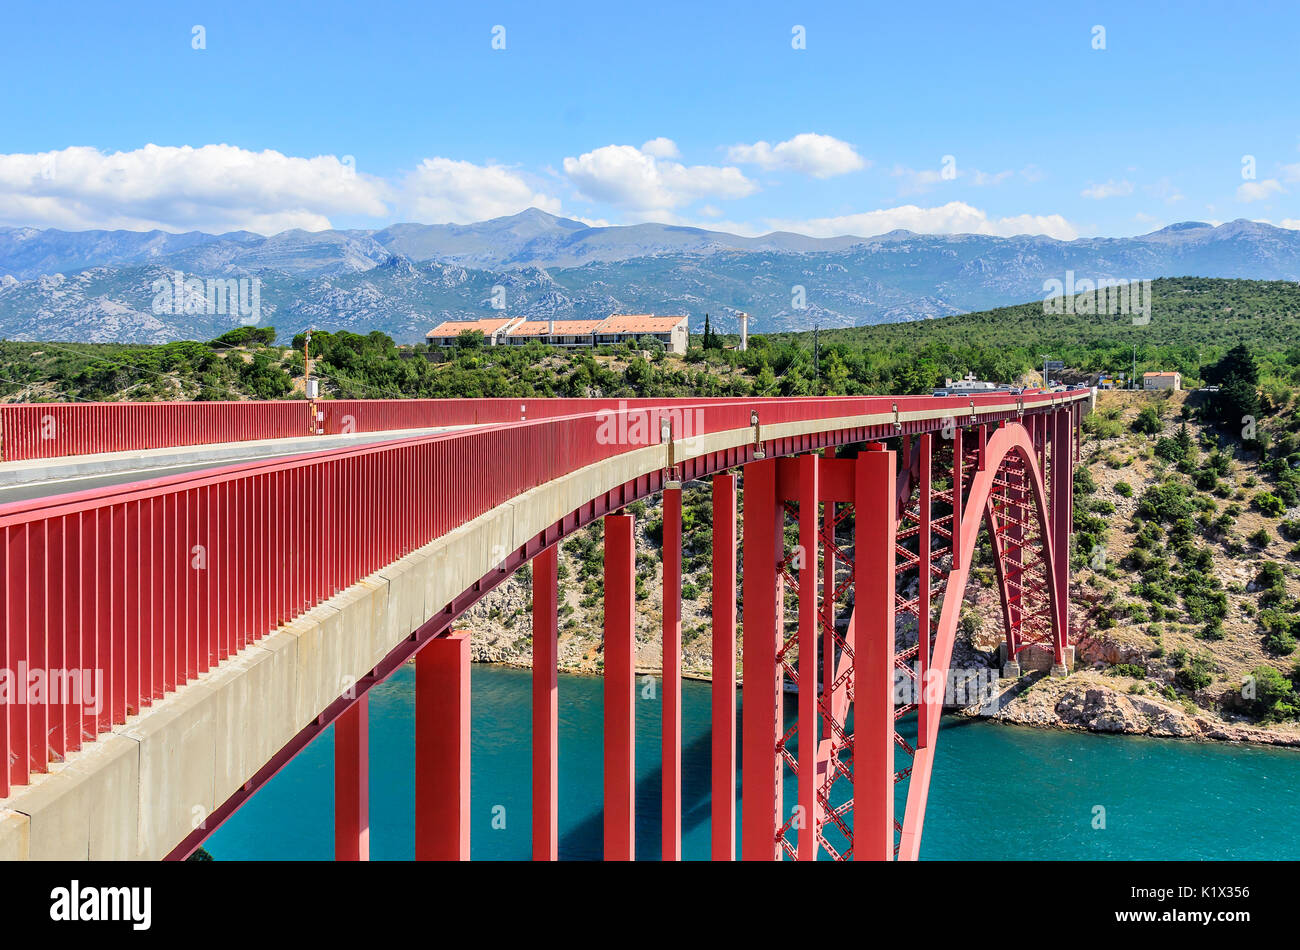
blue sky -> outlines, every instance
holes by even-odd
[[[782,228],[813,234],[880,233],[896,226],[931,232],[1042,233],[1060,237],[1140,234],[1175,221],[1251,218],[1300,229],[1299,5],[1283,3],[874,3],[440,4],[379,1],[370,3],[12,3],[0,17],[0,56],[7,77],[0,105],[0,225],[277,231],[289,227],[379,227],[396,221],[469,222],[534,206],[591,222],[669,221],[753,233]]]

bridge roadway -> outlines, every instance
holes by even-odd
[[[294,616],[269,628],[216,665],[123,716],[43,771],[36,769],[0,800],[0,859],[155,859],[184,856],[297,752],[430,639],[447,630],[459,614],[536,553],[576,527],[663,487],[670,459],[687,479],[735,467],[762,456],[786,455],[909,432],[937,431],[960,412],[962,425],[1014,419],[1018,411],[1066,407],[1087,397],[1087,392],[1038,397],[978,396],[976,412],[967,419],[966,400],[909,397],[874,399],[755,401],[765,418],[783,418],[769,404],[835,402],[846,414],[721,429],[661,444],[636,445],[544,481],[455,526]],[[266,456],[238,468],[270,471],[279,456]],[[321,466],[357,450],[336,449],[315,456]],[[452,485],[417,485],[419,501]],[[458,444],[470,434],[456,432],[435,437]],[[519,429],[523,424],[479,427],[472,431]],[[2,519],[21,503],[0,508]]]
[[[471,428],[467,426],[445,426],[356,434],[311,436],[201,445],[70,457],[56,460],[46,459],[0,463],[0,506],[11,502],[39,499],[251,462],[296,456],[331,448],[354,447]]]

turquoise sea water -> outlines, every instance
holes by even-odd
[[[922,845],[923,859],[1291,859],[1300,849],[1300,751],[1036,730],[947,717],[940,735]],[[476,859],[527,859],[530,853],[530,673],[478,665],[473,668],[472,851]],[[216,859],[331,859],[333,855],[333,729],[318,738],[211,837],[206,846]],[[408,665],[371,693],[371,859],[413,858],[413,671]],[[601,765],[602,680],[591,676],[560,676],[560,858],[598,859],[602,850]],[[689,860],[709,857],[709,685],[683,684],[683,854]],[[637,702],[637,854],[646,860],[659,857],[659,700]],[[796,789],[789,782],[785,800],[792,803]]]

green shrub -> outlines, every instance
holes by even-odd
[[[1193,513],[1193,508],[1185,487],[1175,482],[1167,482],[1146,488],[1138,504],[1137,513],[1142,518],[1165,524],[1171,524],[1182,518],[1189,518]]]
[[[1110,668],[1109,672],[1115,675],[1131,677],[1141,679],[1146,678],[1146,672],[1145,668],[1138,664],[1128,663],[1120,663],[1114,665]]]
[[[1252,681],[1246,685],[1253,687],[1254,697],[1250,704],[1253,712],[1262,719],[1280,720],[1297,718],[1297,700],[1292,683],[1282,673],[1270,666],[1262,665],[1254,668],[1250,675]]]
[[[1162,430],[1163,425],[1158,412],[1153,406],[1147,406],[1142,409],[1131,425],[1133,431],[1142,434],[1156,434]]]
[[[1186,665],[1175,673],[1175,680],[1185,689],[1192,691],[1202,690],[1209,686],[1212,681],[1212,661],[1207,655],[1197,655],[1188,659]]]
[[[1286,506],[1280,497],[1270,492],[1262,492],[1253,497],[1253,506],[1264,515],[1270,517],[1279,517],[1285,512]]]

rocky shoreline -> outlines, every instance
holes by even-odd
[[[1101,733],[1212,741],[1243,742],[1274,746],[1300,746],[1300,732],[1227,721],[1200,711],[1194,714],[1181,706],[1147,695],[1119,692],[1096,671],[1079,671],[1065,678],[1026,678],[1016,682],[1000,681],[998,693],[988,701],[962,710],[962,714],[1010,724]]]

